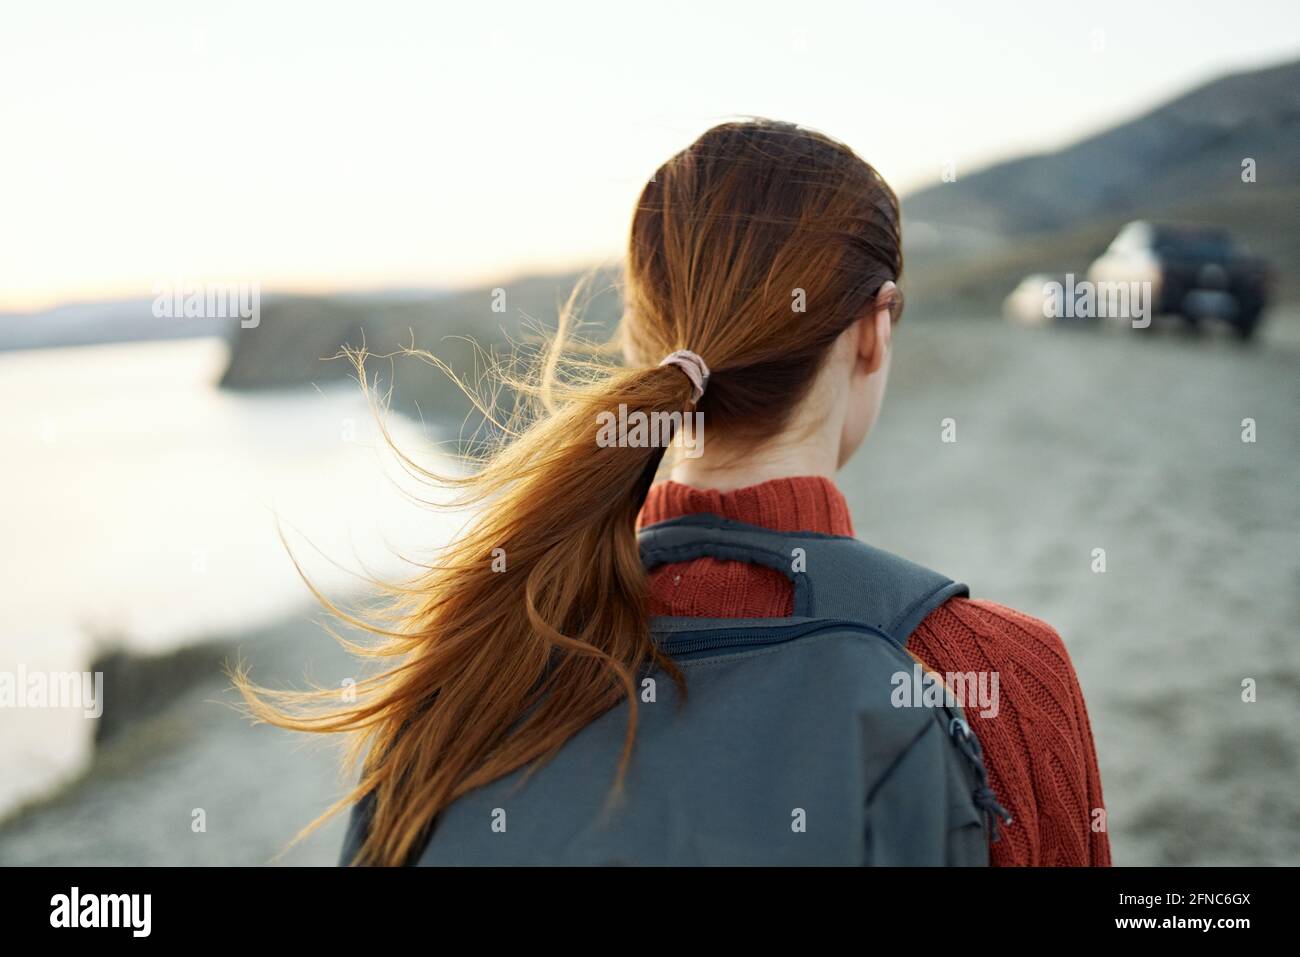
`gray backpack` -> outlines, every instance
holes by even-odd
[[[663,672],[649,670],[640,684],[637,738],[622,795],[609,800],[629,717],[626,701],[571,737],[555,758],[529,774],[519,771],[463,796],[439,815],[418,865],[986,865],[998,818],[1009,821],[988,786],[980,748],[957,706],[896,706],[895,688],[913,680],[915,661],[903,650],[910,634],[930,612],[951,597],[968,594],[966,586],[853,539],[809,533],[778,533],[711,515],[691,515],[642,529],[639,543],[646,568],[704,557],[746,561],[780,570],[793,581],[794,616],[762,619],[654,618],[651,632],[686,676],[686,698]],[[363,836],[367,811],[364,800],[355,807],[341,862],[351,862]]]

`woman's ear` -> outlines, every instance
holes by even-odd
[[[897,294],[896,284],[892,281],[886,281],[881,287],[875,301],[873,313],[860,319],[859,352],[859,360],[862,364],[867,375],[873,374],[883,367],[890,345],[893,325],[892,310],[894,298]]]

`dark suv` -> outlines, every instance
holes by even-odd
[[[1137,221],[1123,227],[1104,254],[1091,265],[1088,275],[1093,282],[1150,282],[1154,314],[1177,314],[1196,327],[1205,319],[1224,320],[1240,338],[1249,338],[1258,326],[1268,295],[1269,269],[1264,261],[1239,249],[1226,229],[1163,225]]]

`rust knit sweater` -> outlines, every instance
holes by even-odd
[[[983,748],[993,790],[1014,819],[990,848],[994,866],[1041,865],[1104,866],[1111,864],[1107,832],[1093,830],[1094,811],[1103,807],[1100,777],[1088,715],[1076,674],[1059,634],[1043,622],[990,601],[953,598],[930,614],[911,636],[906,649],[924,665],[938,672],[997,672],[999,676],[999,711],[988,719],[969,709],[966,715]],[[780,531],[804,531],[853,536],[854,532],[846,500],[831,481],[817,476],[776,480],[726,493],[697,489],[670,481],[653,486],[640,516],[642,526],[686,514],[706,512]],[[651,575],[652,614],[723,617],[779,617],[793,614],[791,584],[779,571],[743,562],[705,558],[658,567]]]

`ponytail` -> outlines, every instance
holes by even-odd
[[[437,814],[466,792],[554,755],[570,737],[625,698],[631,707],[621,761],[610,772],[615,794],[628,764],[636,730],[636,677],[654,663],[680,681],[680,673],[657,652],[648,630],[646,578],[636,544],[635,520],[665,451],[661,443],[597,442],[598,423],[608,413],[681,414],[692,404],[693,380],[676,367],[615,368],[590,362],[566,363],[563,322],[538,378],[510,383],[535,398],[533,420],[464,477],[425,476],[457,491],[455,506],[474,508],[473,522],[419,579],[387,589],[392,599],[383,626],[344,612],[323,598],[331,611],[375,638],[369,644],[344,643],[353,653],[396,663],[357,684],[355,701],[340,706],[335,690],[288,692],[257,688],[243,670],[233,676],[252,717],[286,729],[351,735],[350,755],[362,765],[356,787],[303,832],[300,838],[355,801],[369,797],[373,812],[355,864],[402,864],[419,851]],[[364,354],[354,357],[365,381]]]

